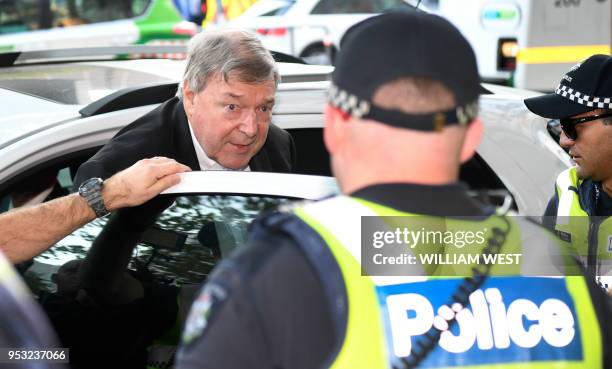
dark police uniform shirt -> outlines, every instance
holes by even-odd
[[[317,368],[324,364],[336,343],[336,335],[324,292],[314,270],[293,240],[283,236],[269,234],[268,239],[244,248],[218,266],[194,304],[183,334],[183,346],[178,356],[177,369],[205,368],[289,368],[296,369]],[[461,185],[429,186],[406,184],[388,184],[368,187],[351,194],[357,197],[406,212],[439,216],[486,216],[492,214],[493,208],[481,206],[469,197],[465,188]],[[607,357],[605,367],[609,367],[612,323],[610,308],[600,289],[592,284],[591,293],[604,334],[603,339]]]
[[[609,196],[606,192],[602,190],[600,193],[600,197],[597,206],[596,214],[604,216],[612,216],[612,197]]]

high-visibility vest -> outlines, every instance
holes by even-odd
[[[365,216],[408,216],[413,215],[359,199],[341,196],[294,209],[294,215],[262,222],[264,226],[289,234],[300,247],[318,274],[326,294],[331,301],[329,305],[334,321],[344,321],[341,339],[328,362],[331,369],[403,367],[398,361],[418,355],[432,326],[439,327],[434,321],[450,314],[456,316],[456,323],[442,332],[439,341],[433,342],[431,351],[418,366],[426,368],[472,368],[490,365],[505,369],[528,368],[603,368],[602,335],[584,276],[552,277],[529,277],[518,275],[493,275],[486,278],[483,284],[469,295],[469,306],[465,308],[452,302],[457,289],[465,278],[449,276],[431,277],[426,269],[422,276],[362,276],[361,219]],[[523,243],[538,239],[533,237],[538,231],[546,242],[552,239],[536,226],[525,221],[509,233],[501,249],[527,252],[542,245]],[[498,215],[478,221],[462,220],[469,228],[477,224],[490,229],[501,225]],[[339,283],[346,294],[346,305],[340,298]],[[549,258],[561,257],[558,252],[547,252]],[[262,229],[255,225],[252,234],[257,235]]]
[[[585,266],[589,264],[589,255],[591,255],[591,264],[595,266],[594,274],[601,276],[612,276],[612,217],[606,217],[590,216],[581,204],[578,192],[583,180],[578,177],[575,166],[560,173],[555,184],[559,201],[556,220],[555,229],[561,240],[574,250]]]

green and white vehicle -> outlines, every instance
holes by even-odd
[[[128,0],[122,1],[100,0],[0,0],[0,52],[43,50],[53,49],[112,46],[136,44],[152,44],[184,42],[199,30],[197,25],[182,19],[172,0]]]

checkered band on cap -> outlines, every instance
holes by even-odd
[[[369,113],[370,109],[370,103],[367,101],[359,99],[358,97],[340,88],[333,84],[331,84],[327,94],[328,102],[345,112],[358,119]]]
[[[575,90],[567,86],[563,85],[559,85],[555,91],[556,94],[561,96],[574,102],[584,106],[596,108],[612,109],[612,98],[608,97],[596,97],[590,96]]]

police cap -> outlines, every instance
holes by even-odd
[[[328,101],[333,105],[359,119],[370,119],[397,127],[426,131],[436,131],[445,125],[456,124],[466,124],[474,120],[478,112],[478,99],[480,91],[479,77],[475,55],[469,43],[451,23],[441,17],[418,11],[393,11],[370,18],[355,25],[348,30],[342,39],[336,61],[336,68],[332,75],[332,84],[328,93]],[[373,97],[378,88],[389,82],[406,77],[427,78],[441,83],[453,93],[457,106],[452,109],[428,114],[408,114],[399,110],[382,108],[373,103]]]

